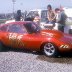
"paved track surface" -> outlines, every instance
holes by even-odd
[[[54,58],[49,58],[41,54],[36,54],[38,53],[32,54],[34,53],[23,51],[25,52],[18,50],[20,51],[13,51],[15,50],[12,51],[0,52],[0,72],[72,72],[72,56],[68,57]]]

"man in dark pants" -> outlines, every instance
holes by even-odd
[[[59,30],[63,32],[64,32],[65,22],[65,21],[67,17],[65,13],[64,12],[63,10],[59,15],[58,25],[59,23],[58,27],[58,31]]]
[[[16,13],[15,19],[16,21],[20,21],[22,16],[21,14],[21,10],[17,10],[17,15]]]

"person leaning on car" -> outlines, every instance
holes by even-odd
[[[56,20],[56,19],[54,11],[53,12],[52,7],[53,6],[49,5],[47,7],[48,10],[47,15],[47,19],[48,19],[47,23],[53,24],[54,27]]]
[[[33,22],[34,22],[40,26],[40,18],[38,13],[36,14],[35,15]]]
[[[58,24],[58,30],[62,31],[63,32],[64,32],[65,22],[65,21],[67,17],[63,10],[60,11],[60,9],[56,8],[55,11],[58,15],[56,17],[56,21]]]

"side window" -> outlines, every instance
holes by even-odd
[[[47,10],[43,10],[42,12],[41,10],[41,21],[44,22],[45,22],[45,21],[47,17]]]
[[[25,27],[29,33],[31,33],[35,32],[36,28],[37,30],[36,24],[32,23],[28,23],[24,24]]]
[[[20,33],[26,33],[27,32],[26,29],[21,25],[13,24],[11,25],[10,25],[8,30],[9,32]]]
[[[26,16],[29,17],[34,17],[40,14],[38,14],[38,11],[37,11],[33,11],[29,12],[30,13]]]
[[[7,27],[9,26],[6,25],[1,27],[0,26],[0,30],[3,31],[7,31]]]

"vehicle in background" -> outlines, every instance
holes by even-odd
[[[41,28],[46,29],[46,27],[50,28],[50,26],[52,26],[52,24],[48,24],[46,22],[47,21],[47,9],[34,9],[34,10],[30,10],[29,13],[27,14],[27,17],[35,17],[38,14],[40,18],[40,26],[41,26]],[[72,29],[72,26],[71,25],[72,25],[72,8],[65,8],[65,7],[63,9],[68,18],[67,18],[67,20],[66,20],[66,25],[68,25],[68,27],[69,27],[68,30],[65,29],[64,31],[66,32],[67,31],[67,33],[69,33],[69,28],[70,28],[70,31]],[[54,29],[58,30],[58,27],[57,27],[58,26],[57,23],[56,23],[55,27],[53,27]],[[66,26],[67,27],[67,26]],[[71,28],[70,27],[71,27]]]
[[[46,24],[47,18],[47,9],[33,9],[35,10],[30,10],[26,17],[36,17],[36,15],[39,15],[40,19],[40,25],[42,29],[45,29],[44,25]]]
[[[41,19],[41,21],[45,21],[44,20],[47,16],[47,10],[46,9],[42,10],[44,9],[33,9],[35,10],[30,10],[27,15],[27,17],[34,17],[38,14]]]
[[[65,25],[64,32],[67,33],[72,34],[72,8],[63,8],[65,13],[67,16],[67,18],[65,22],[66,26]]]
[[[39,15],[40,19],[40,24],[39,24],[42,29],[54,29],[58,30],[58,26],[56,22],[55,27],[53,27],[53,24],[48,24],[47,21],[47,9],[33,9],[35,10],[30,10],[27,15],[26,17],[32,17],[32,18],[37,16],[35,15]]]

